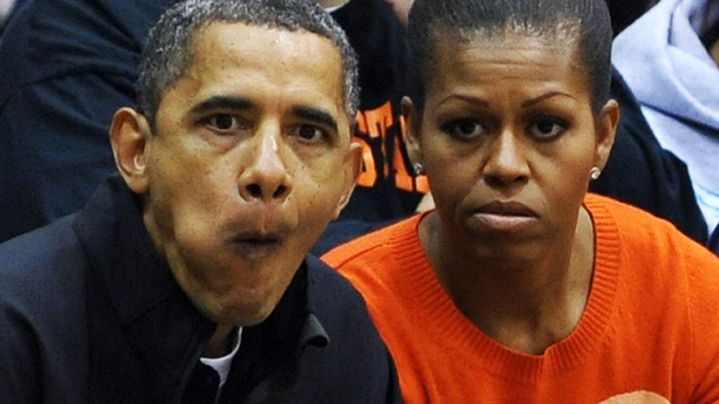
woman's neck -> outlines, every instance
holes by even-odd
[[[470,253],[482,250],[476,246],[458,248],[459,244],[467,244],[467,240],[457,240],[444,232],[437,213],[428,216],[420,226],[420,238],[429,260],[441,284],[464,315],[485,333],[502,344],[519,351],[540,355],[549,346],[568,336],[576,327],[584,310],[589,294],[593,269],[593,230],[590,216],[582,207],[574,232],[561,237],[554,237],[541,249],[547,253],[534,257],[515,257],[509,252],[493,258]]]

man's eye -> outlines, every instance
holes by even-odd
[[[565,131],[567,126],[565,122],[561,120],[553,118],[539,118],[534,123],[529,126],[528,130],[531,136],[540,140],[550,140],[555,138],[562,134]]]
[[[297,134],[300,138],[306,142],[311,143],[319,142],[328,137],[326,132],[322,129],[315,126],[309,125],[300,125],[297,130]]]
[[[229,131],[237,129],[238,125],[237,119],[231,115],[227,114],[217,114],[210,116],[207,120],[207,124],[214,129],[221,131]]]
[[[486,131],[483,125],[478,122],[473,120],[464,119],[451,122],[445,125],[443,125],[442,130],[453,137],[462,140],[469,140],[484,135]]]

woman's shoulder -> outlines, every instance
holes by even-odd
[[[385,257],[401,255],[402,251],[414,250],[414,247],[420,246],[416,228],[424,215],[415,215],[359,237],[334,248],[322,256],[322,260],[332,267],[339,268],[351,262],[364,261],[374,262]]]
[[[657,247],[678,248],[692,250],[701,250],[703,254],[707,249],[684,234],[670,222],[632,205],[604,196],[590,193],[585,198],[584,205],[590,213],[595,227],[595,233],[600,235],[606,232],[615,233],[620,242],[643,245],[653,245]]]

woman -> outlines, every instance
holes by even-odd
[[[412,158],[428,177],[437,208],[332,250],[324,259],[347,276],[366,298],[371,313],[396,362],[406,402],[573,402],[719,402],[719,261],[705,249],[681,235],[674,227],[637,209],[586,192],[590,180],[598,178],[610,152],[619,115],[617,103],[609,99],[611,29],[606,5],[600,0],[416,0],[409,16],[410,52],[416,71],[416,92],[403,102]]]

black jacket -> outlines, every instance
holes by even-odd
[[[106,180],[85,209],[38,230],[0,245],[0,401],[10,403],[181,403],[185,386],[215,326],[198,312],[173,279],[165,262],[157,255],[142,221],[139,203],[119,177]],[[399,401],[399,391],[392,361],[368,316],[363,300],[347,282],[313,257],[308,257],[273,313],[260,325],[244,328],[241,345],[223,390],[222,402],[374,403]]]

